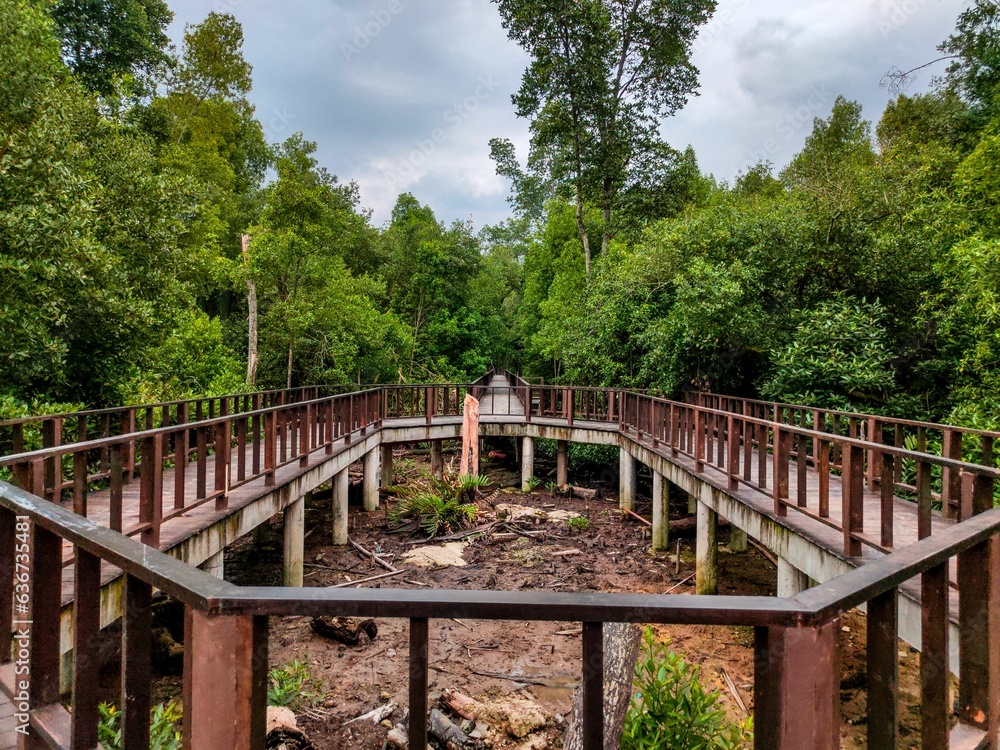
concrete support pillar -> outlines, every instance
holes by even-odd
[[[382,487],[389,487],[395,485],[393,458],[393,447],[389,444],[383,444],[380,449],[381,453],[381,474],[380,481]]]
[[[620,486],[619,495],[621,508],[631,510],[633,510],[636,493],[637,481],[637,470],[636,461],[623,446],[620,450]]]
[[[208,559],[199,566],[202,570],[220,579],[224,579],[224,549],[220,551]]]
[[[373,449],[367,453],[364,457],[363,465],[364,469],[363,492],[364,508],[365,512],[372,512],[377,510],[379,506],[379,462],[380,458],[379,451]]]
[[[332,517],[332,540],[334,545],[343,546],[348,545],[348,506],[349,484],[349,470],[344,469],[334,477],[333,484]]]
[[[561,486],[568,484],[568,442],[564,440],[559,440],[557,444],[557,483]]]
[[[784,598],[792,597],[810,588],[810,580],[808,576],[797,569],[784,559],[779,557],[778,562],[777,587],[777,596]]]
[[[652,550],[657,551],[667,551],[669,543],[669,486],[660,473],[653,470],[653,517]]]
[[[304,532],[305,510],[305,496],[289,504],[284,511],[283,582],[284,587],[302,587],[304,570]]]
[[[433,476],[439,479],[443,478],[443,457],[442,453],[443,441],[439,440],[435,440],[431,442],[431,471]]]
[[[692,495],[688,495],[688,515],[696,515],[698,508],[698,502],[696,497]]]
[[[698,501],[697,506],[696,576],[696,594],[703,595],[713,595],[717,594],[718,582],[717,513],[705,503]]]
[[[273,534],[269,519],[268,520],[256,527],[253,532],[253,541],[255,545],[261,546],[269,544],[273,541]]]
[[[523,437],[521,445],[521,473],[522,491],[527,492],[530,490],[529,483],[534,476],[534,438],[530,437]]]
[[[734,553],[743,553],[747,552],[748,546],[748,540],[747,533],[733,525],[731,525],[729,546],[729,550]]]

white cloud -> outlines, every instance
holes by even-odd
[[[518,88],[526,58],[505,36],[495,6],[487,0],[293,0],[280,4],[258,0],[171,0],[177,16],[173,37],[179,41],[183,23],[200,21],[210,10],[229,10],[244,24],[247,57],[254,66],[255,87],[251,97],[272,140],[282,140],[298,129],[318,144],[320,161],[343,180],[357,180],[364,204],[373,209],[376,222],[386,221],[400,189],[410,190],[446,221],[472,217],[478,227],[506,217],[507,184],[496,176],[487,152],[490,137],[510,137],[524,153],[528,140],[526,124],[515,117],[509,96]],[[867,117],[877,119],[890,95],[878,85],[888,68],[914,66],[934,58],[936,46],[947,37],[965,3],[960,0],[720,0],[717,14],[699,38],[695,60],[701,71],[701,94],[663,128],[674,147],[694,145],[702,168],[726,180],[764,156],[780,167],[802,146],[815,116],[826,117],[838,93],[863,103]],[[446,118],[475,92],[483,76],[498,84],[456,128]],[[439,129],[445,134],[405,180],[396,179],[400,168]],[[345,54],[344,44],[357,47],[357,54]],[[928,84],[926,75],[915,90]]]

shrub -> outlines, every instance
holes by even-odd
[[[270,705],[290,708],[294,712],[298,713],[310,707],[321,697],[322,689],[322,683],[312,676],[307,665],[297,659],[289,664],[269,671],[268,701]]]
[[[733,750],[746,747],[752,742],[752,720],[736,724],[730,721],[718,704],[718,694],[705,689],[699,680],[700,669],[669,650],[666,644],[657,643],[651,629],[647,628],[635,675],[636,694],[626,717],[621,748],[625,750],[649,750],[664,748],[675,750]]]
[[[183,713],[181,706],[177,701],[156,706],[151,713],[150,750],[179,750],[182,746],[182,735],[179,726]],[[102,703],[99,707],[100,719],[98,730],[98,741],[105,750],[122,750],[123,746],[121,720],[121,713],[116,706]]]
[[[473,502],[478,493],[490,483],[486,477],[468,475],[457,479],[449,478],[439,479],[431,477],[420,483],[390,488],[398,498],[397,505],[387,514],[390,526],[397,527],[411,521],[416,523],[423,532],[432,537],[441,532],[449,533],[467,526],[478,517],[479,510]]]

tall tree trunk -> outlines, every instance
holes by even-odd
[[[256,283],[248,275],[247,281],[248,293],[248,350],[246,384],[248,391],[256,388],[256,378],[259,361],[258,340],[258,307]],[[249,236],[243,234],[242,243],[243,260],[245,268],[249,268],[248,255]]]
[[[584,251],[586,275],[589,279],[591,266],[591,257],[589,239],[584,220],[584,212],[582,186],[578,183],[577,187],[576,216],[577,225]]]
[[[624,721],[632,698],[635,667],[639,652],[641,631],[638,625],[627,623],[606,623],[604,627],[604,750],[619,750],[624,726]],[[582,750],[583,744],[582,703],[583,699],[582,689],[578,689],[563,743],[564,750]]]
[[[287,366],[287,377],[286,386],[289,390],[292,388],[293,366],[294,339],[291,339],[289,343]]]
[[[613,181],[609,178],[605,178],[603,188],[603,199],[602,214],[603,224],[602,247],[602,256],[608,253],[612,233],[611,228],[613,191],[614,185]]]

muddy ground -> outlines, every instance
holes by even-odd
[[[492,483],[480,505],[514,504],[546,511],[569,511],[589,520],[587,528],[573,528],[563,520],[537,523],[544,537],[474,538],[463,551],[464,567],[422,567],[403,561],[403,554],[421,546],[412,535],[387,534],[386,501],[378,512],[367,514],[356,507],[351,508],[351,538],[407,572],[375,585],[406,589],[430,588],[628,592],[685,595],[693,593],[694,537],[680,536],[680,560],[676,555],[677,538],[672,539],[670,554],[651,555],[648,527],[618,512],[616,489],[604,487],[598,500],[589,502],[541,490],[522,494],[514,461],[499,457],[483,466]],[[494,706],[520,697],[542,708],[546,725],[520,738],[503,729],[504,718],[494,719],[481,747],[540,749],[559,746],[579,678],[581,651],[579,622],[487,622],[432,619],[430,642],[430,705],[454,690]],[[298,721],[317,750],[382,749],[391,725],[402,720],[407,702],[408,666],[408,626],[404,620],[379,620],[377,638],[349,647],[313,633],[307,618],[271,618],[271,667],[298,661],[307,663],[323,694]],[[720,693],[720,703],[734,721],[753,709],[753,631],[744,627],[656,627],[657,637],[670,643],[673,650],[702,668],[702,682]],[[330,545],[330,493],[318,491],[307,505],[306,586],[326,587],[386,572],[354,550]],[[864,616],[853,612],[842,620],[842,664],[843,748],[865,748],[865,677]],[[281,585],[281,521],[274,518],[271,533],[243,540],[226,552],[226,578],[238,584]],[[776,572],[773,563],[754,547],[739,555],[729,552],[727,527],[719,532],[719,594],[774,596]],[[918,654],[900,643],[902,747],[919,746]],[[397,483],[427,471],[427,456],[396,451]],[[366,721],[344,723],[391,701],[400,706],[385,726]],[[176,677],[160,681],[157,695],[163,699],[180,692]],[[686,502],[671,504],[671,520],[687,516]],[[540,460],[535,468],[542,477],[555,470]],[[727,686],[727,674],[739,695],[739,701]],[[649,504],[636,510],[649,517]]]

